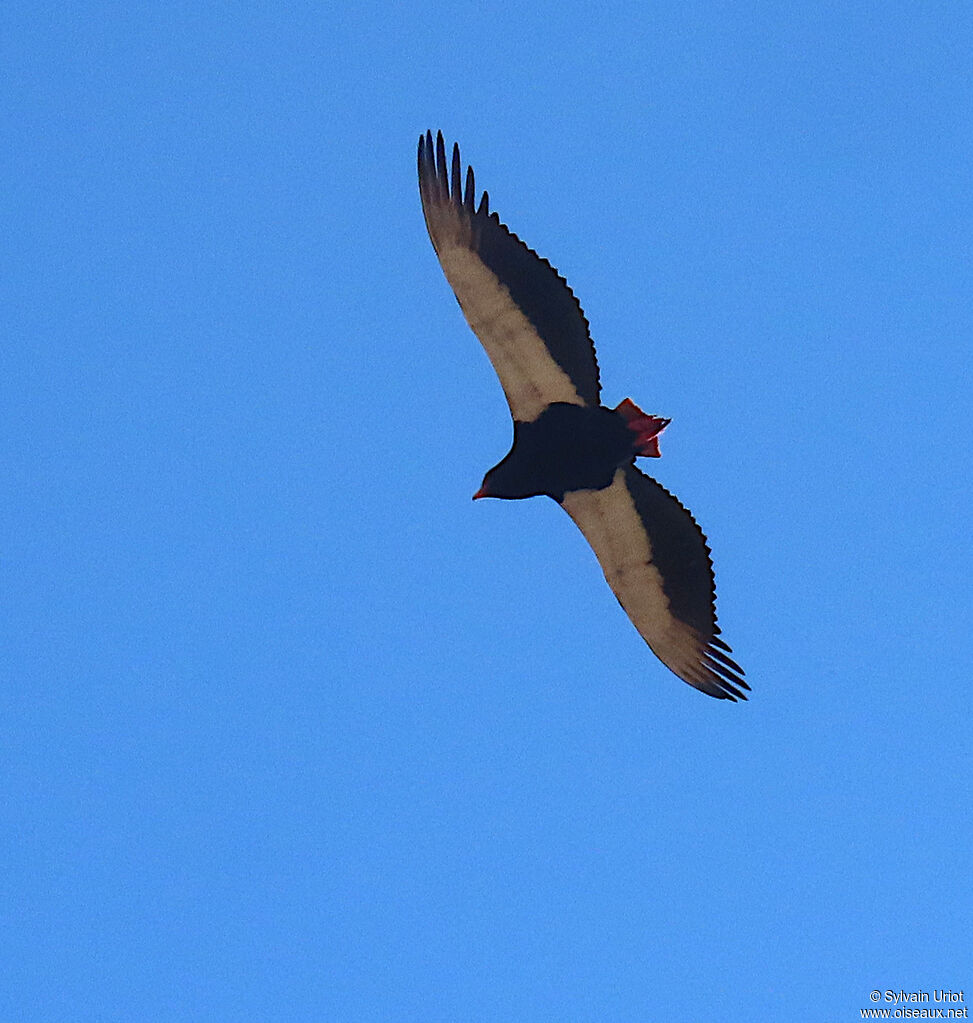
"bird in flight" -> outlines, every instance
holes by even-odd
[[[448,162],[442,133],[427,132],[418,139],[419,188],[426,226],[443,271],[467,321],[485,349],[502,385],[513,420],[514,438],[510,452],[487,473],[475,498],[517,499],[545,495],[559,503],[578,526],[592,548],[617,599],[654,654],[681,679],[714,698],[746,700],[744,672],[730,656],[731,648],[720,638],[715,609],[715,583],[706,538],[688,510],[659,483],[636,468],[636,457],[660,457],[659,437],[670,420],[644,413],[628,398],[612,409],[601,405],[599,371],[587,320],[575,295],[556,269],[512,233],[490,209],[487,191],[476,205],[473,169],[468,166],[464,179],[458,144]]]

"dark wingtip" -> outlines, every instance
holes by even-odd
[[[475,196],[476,188],[472,165],[467,167],[464,182],[460,149],[458,143],[454,143],[448,161],[445,141],[442,131],[436,131],[435,144],[431,130],[419,134],[417,160],[420,179],[427,182],[427,187],[433,190],[432,194],[440,201],[447,200],[464,209],[471,215],[489,215],[489,197],[487,191],[483,192],[478,209]]]
[[[462,205],[461,163],[459,145],[454,142],[452,153],[451,172],[451,185],[450,192],[453,203],[458,206]]]
[[[436,164],[438,177],[443,181],[447,182],[447,194],[448,192],[448,173],[444,138],[442,132],[438,131],[436,141]]]
[[[747,696],[737,688],[720,679],[707,680],[707,684],[689,681],[688,683],[702,693],[715,699],[726,700],[732,702],[747,701]]]
[[[701,689],[705,694],[718,699],[724,699],[734,702],[748,702],[748,696],[740,689],[720,677],[712,683],[713,688],[709,688]]]
[[[420,179],[426,183],[424,187],[431,190],[430,194],[438,201],[446,200],[463,209],[471,216],[490,216],[489,193],[484,189],[477,207],[475,178],[472,166],[467,166],[464,182],[460,149],[458,143],[454,143],[448,160],[445,141],[442,131],[437,131],[434,144],[432,132],[429,130],[419,136],[417,161]],[[492,214],[494,220],[499,224],[499,216]]]
[[[743,690],[750,691],[750,687],[743,677],[744,672],[736,662],[716,648],[716,638],[712,638],[702,652],[702,665],[707,681],[727,694],[731,695],[733,699],[748,700]]]
[[[744,669],[738,665],[735,661],[720,650],[716,648],[716,639],[710,641],[711,648],[708,652],[708,656],[720,662],[739,676],[745,675]],[[728,649],[724,643],[719,645]]]
[[[424,189],[435,187],[436,173],[432,135],[431,130],[419,135],[417,160],[420,183]]]

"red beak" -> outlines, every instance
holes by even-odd
[[[485,485],[484,485],[474,494],[472,499],[475,500],[486,497],[490,496],[487,490]]]

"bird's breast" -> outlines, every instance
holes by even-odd
[[[534,422],[516,424],[513,454],[526,472],[534,478],[538,492],[547,494],[560,501],[565,493],[576,490],[602,489],[610,485],[617,467],[631,461],[633,454],[630,433],[622,417],[603,407],[587,407],[564,403],[550,404]]]

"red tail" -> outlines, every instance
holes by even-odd
[[[634,445],[636,454],[640,456],[655,457],[662,457],[659,445],[659,436],[672,420],[644,413],[631,399],[626,398],[615,409],[626,421],[627,426],[635,436]]]

